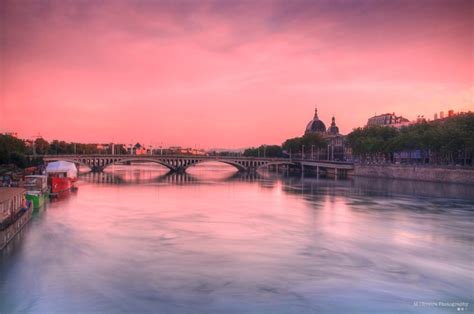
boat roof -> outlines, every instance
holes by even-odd
[[[24,177],[27,178],[42,178],[46,179],[47,177],[47,175],[28,175]]]
[[[40,191],[34,190],[32,191],[26,191],[26,194],[29,195],[40,195],[41,193]]]
[[[65,161],[58,161],[54,162],[49,162],[46,168],[46,172],[50,173],[53,172],[65,172],[72,171],[77,172],[77,169],[74,163]]]
[[[0,187],[0,203],[2,203],[11,199],[15,196],[19,194],[21,194],[25,192],[25,189],[23,188],[11,187]]]

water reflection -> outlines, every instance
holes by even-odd
[[[106,172],[96,173],[90,172],[81,175],[81,180],[88,183],[101,184],[131,185],[135,185],[139,184],[143,185],[152,184],[183,184],[197,182],[196,178],[186,173],[161,172],[155,173],[147,173],[147,171],[134,169],[134,170],[111,172]]]
[[[423,183],[422,189],[414,182],[351,180],[319,180],[308,178],[278,177],[266,172],[243,175],[219,165],[204,165],[186,174],[167,174],[157,168],[141,165],[119,168],[115,171],[81,176],[78,194],[52,204],[26,228],[19,239],[0,254],[0,312],[34,312],[45,313],[68,312],[261,313],[449,313],[451,309],[414,307],[413,301],[466,301],[472,304],[474,200],[462,186],[444,186]]]
[[[188,171],[184,173],[170,172],[151,163],[129,166],[116,166],[101,173],[87,172],[81,174],[81,180],[89,183],[100,184],[120,184],[118,185],[129,184],[133,185],[140,184],[152,184],[156,183],[171,184],[177,184],[210,183],[230,181],[253,182],[272,182],[267,180],[271,176],[265,171],[249,173],[236,171],[234,167],[220,163],[211,163],[209,162],[191,167]]]

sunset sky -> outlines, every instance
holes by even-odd
[[[342,133],[348,133],[355,127],[364,125],[373,113],[395,112],[414,120],[418,114],[432,119],[433,113],[450,109],[457,111],[473,110],[473,28],[473,1],[411,1],[192,1],[0,1],[0,132],[17,131],[20,137],[31,138],[39,133],[49,140],[57,138],[69,141],[160,144],[190,146],[202,148],[220,147],[235,148],[264,144],[280,144],[285,138],[301,136],[317,105],[322,120],[328,125],[333,114]]]

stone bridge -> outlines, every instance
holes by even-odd
[[[304,167],[316,167],[319,173],[319,168],[337,173],[341,173],[353,170],[353,163],[326,161],[320,161],[304,159],[272,158],[248,157],[214,156],[173,155],[43,155],[41,156],[29,156],[32,157],[41,158],[46,162],[57,161],[62,160],[89,167],[93,172],[101,172],[108,166],[120,164],[129,164],[135,162],[152,162],[160,164],[174,172],[185,172],[187,168],[199,163],[212,161],[225,163],[233,166],[240,171],[246,171],[250,172],[255,171],[259,168],[280,165],[286,165],[300,167],[304,170]]]

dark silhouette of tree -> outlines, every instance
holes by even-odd
[[[444,120],[429,122],[423,122],[419,123],[399,129],[388,127],[374,126],[354,129],[347,137],[348,144],[352,149],[354,155],[358,157],[362,161],[381,159],[388,161],[393,161],[393,157],[395,153],[405,152],[410,155],[415,152],[418,152],[422,161],[439,164],[455,164],[472,165],[472,161],[474,153],[474,113],[466,113]]]
[[[281,147],[277,145],[262,145],[256,148],[254,147],[246,149],[243,153],[243,156],[250,157],[267,157],[271,158],[282,157],[284,156]]]

